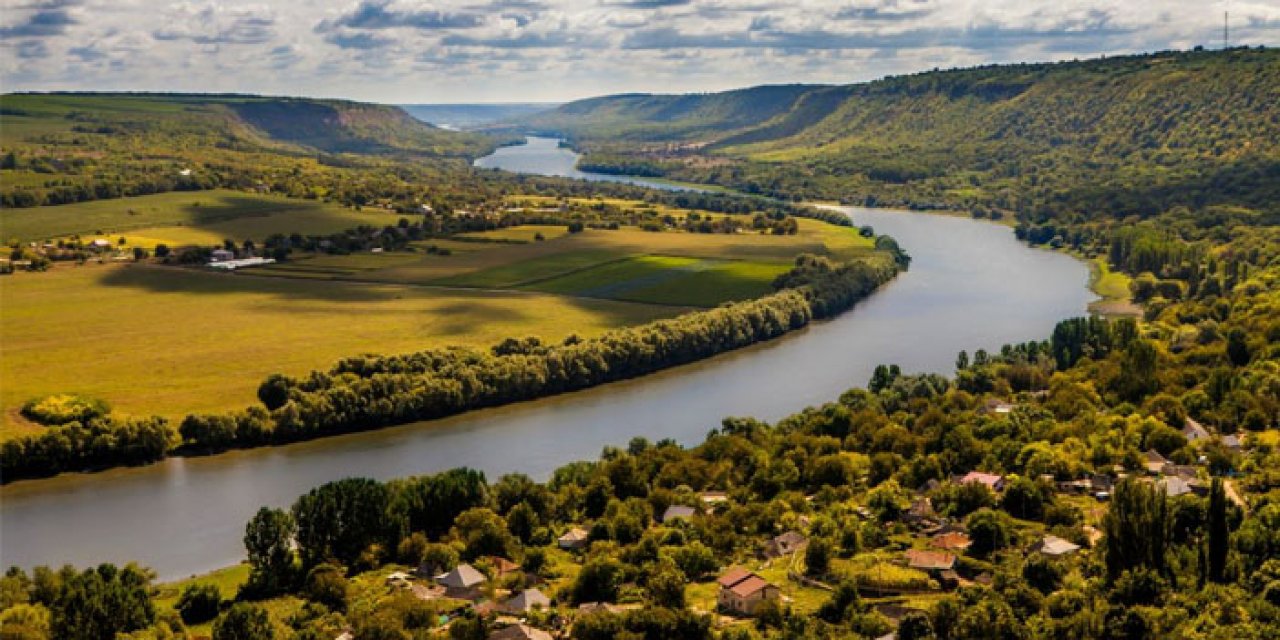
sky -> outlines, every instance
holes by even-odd
[[[162,0],[0,0],[0,91],[101,90],[230,92],[346,98],[383,103],[552,102],[620,92],[702,92],[765,84],[804,83],[842,84],[931,69],[1006,62],[1059,60],[1203,46],[1221,47],[1225,1],[1213,0],[455,0],[428,3],[414,0],[166,2]],[[1232,45],[1280,45],[1280,0],[1230,0]]]

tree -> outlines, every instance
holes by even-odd
[[[388,540],[397,528],[388,509],[390,495],[386,486],[374,480],[366,478],[349,478],[321,485],[299,498],[291,510],[297,529],[296,537],[306,568],[327,560],[336,560],[344,564],[353,564],[369,545],[377,543],[390,544]]]
[[[963,371],[969,368],[970,361],[967,351],[961,350],[958,355],[956,360],[955,367],[957,371]]]
[[[493,556],[510,557],[516,545],[503,518],[487,508],[474,508],[459,514],[455,521],[454,536],[464,544],[463,556],[469,559],[473,559],[483,556]]]
[[[1223,480],[1216,476],[1211,483],[1207,519],[1207,551],[1206,555],[1207,565],[1207,577],[1210,581],[1220,583],[1225,581],[1225,573],[1229,544],[1229,530],[1227,518],[1227,500]]]
[[[1012,523],[1008,515],[1000,511],[984,508],[970,515],[967,520],[967,524],[971,541],[970,552],[980,557],[985,557],[1008,546],[1012,541]]]
[[[308,600],[324,605],[333,611],[346,612],[350,591],[350,586],[341,568],[331,564],[320,564],[310,571],[305,581],[303,593]]]
[[[669,565],[665,565],[652,572],[646,582],[646,586],[650,601],[656,606],[665,608],[678,609],[683,609],[685,605],[685,576],[677,569]]]
[[[190,625],[199,624],[213,619],[218,615],[222,600],[220,591],[216,585],[205,583],[192,583],[183,588],[175,608],[179,613],[184,623]]]
[[[1108,581],[1113,583],[1126,570],[1142,567],[1150,568],[1161,574],[1167,574],[1165,555],[1170,533],[1171,521],[1166,496],[1158,487],[1129,478],[1122,481],[1116,486],[1109,509],[1103,518],[1104,552]]]
[[[275,640],[275,631],[266,610],[260,606],[249,603],[236,603],[226,613],[215,621],[212,630],[212,640]]]
[[[1250,349],[1247,343],[1247,334],[1241,328],[1232,328],[1227,335],[1226,351],[1228,358],[1234,366],[1239,367],[1247,365],[1251,358],[1251,354]]]
[[[1017,518],[1029,520],[1039,520],[1043,517],[1045,504],[1048,499],[1046,490],[1037,482],[1025,477],[1019,477],[1012,480],[1008,485],[1001,499],[1001,507],[1011,515]]]
[[[78,574],[72,573],[65,577],[61,592],[50,606],[53,636],[57,638],[71,638],[87,640],[114,640],[117,634],[142,630],[155,622],[156,613],[149,595],[150,577],[135,565],[128,565],[122,569],[110,564],[103,564]]]
[[[897,640],[934,640],[938,637],[934,633],[932,624],[928,616],[924,611],[912,610],[905,615],[899,624],[896,636]]]
[[[806,547],[805,556],[806,574],[811,576],[820,577],[825,576],[829,571],[832,551],[830,542],[823,538],[812,538]]]
[[[170,246],[162,243],[156,245],[154,249],[154,255],[158,258],[165,258],[169,256],[171,252]]]
[[[571,596],[574,603],[592,602],[611,602],[617,600],[618,592],[625,574],[624,567],[619,561],[611,559],[594,559],[586,563],[580,571],[571,588]]]
[[[293,518],[289,513],[282,510],[262,507],[247,524],[244,542],[252,570],[249,584],[264,595],[275,595],[287,589],[293,584],[294,562],[294,553],[292,549],[296,528]]]
[[[273,411],[281,407],[288,402],[292,381],[287,377],[281,374],[272,374],[260,385],[257,391],[257,397],[269,411]]]

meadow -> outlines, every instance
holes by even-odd
[[[390,284],[347,283],[223,274],[146,265],[91,265],[59,265],[46,273],[9,276],[0,288],[0,330],[3,421],[0,438],[37,430],[16,415],[21,404],[33,397],[67,391],[104,399],[123,414],[181,417],[187,412],[227,410],[254,404],[257,385],[272,372],[302,375],[313,369],[325,369],[341,357],[368,352],[388,354],[454,344],[486,347],[510,336],[534,335],[557,341],[574,332],[584,336],[678,314],[682,309],[525,292],[449,290]]]
[[[573,332],[586,338],[614,328],[771,293],[773,279],[790,269],[795,256],[803,251],[848,260],[872,253],[872,242],[851,229],[800,218],[796,235],[774,235],[753,230],[736,233],[692,233],[673,227],[657,233],[630,226],[570,233],[565,225],[521,225],[412,242],[410,250],[338,255],[297,252],[286,262],[232,274],[148,263],[58,263],[47,273],[18,273],[6,279],[0,295],[0,341],[3,345],[0,439],[40,430],[17,414],[22,403],[49,393],[75,393],[108,401],[122,415],[161,415],[179,420],[186,413],[223,411],[253,405],[258,382],[273,372],[295,375],[326,368],[342,357],[363,353],[394,354],[453,344],[485,348],[508,337],[531,336],[557,342]],[[327,203],[227,191],[177,193],[5,211],[3,234],[21,238],[104,237],[124,248],[220,244],[223,239],[259,241],[274,233],[328,234],[362,225],[394,225],[401,216],[379,209],[358,210]],[[566,207],[609,207],[621,216],[662,217],[681,225],[694,212],[644,203],[615,200],[569,200]],[[517,199],[526,206],[546,206],[545,199]]]

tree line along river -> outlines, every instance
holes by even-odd
[[[324,482],[354,475],[385,479],[467,466],[482,470],[493,480],[505,473],[522,472],[543,480],[556,467],[575,460],[596,458],[605,445],[623,445],[635,435],[695,445],[727,415],[775,420],[807,406],[833,400],[850,386],[864,386],[878,363],[897,363],[907,372],[951,373],[957,352],[1047,337],[1058,320],[1083,314],[1090,300],[1087,265],[1065,255],[1026,247],[1004,226],[961,218],[845,207],[855,223],[892,236],[913,256],[911,268],[851,311],[778,340],[648,376],[565,395],[421,423],[294,444],[194,458],[173,458],[155,465],[13,483],[0,489],[0,564],[24,566],[137,561],[156,570],[161,579],[176,579],[238,562],[244,554],[241,542],[246,521],[261,506],[287,507],[298,495]],[[552,143],[507,148],[478,161],[477,165],[562,176],[595,178],[572,168],[573,153]]]

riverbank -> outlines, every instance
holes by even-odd
[[[545,480],[555,468],[575,460],[596,458],[604,446],[623,446],[635,435],[695,445],[727,415],[751,415],[768,422],[837,397],[847,388],[866,384],[877,364],[896,363],[906,372],[952,373],[957,352],[1045,338],[1059,320],[1080,315],[1093,297],[1086,288],[1088,273],[1083,263],[1056,252],[1031,250],[1005,229],[957,217],[907,215],[890,211],[848,207],[841,210],[855,222],[892,236],[912,253],[912,267],[850,311],[773,340],[665,371],[573,393],[466,413],[448,418],[285,445],[233,451],[213,456],[172,458],[153,465],[13,483],[0,488],[0,537],[5,557],[22,566],[141,561],[168,580],[228,566],[243,557],[243,525],[261,505],[287,506],[299,495],[325,481],[354,476],[390,479],[468,465],[494,478],[513,471]]]

